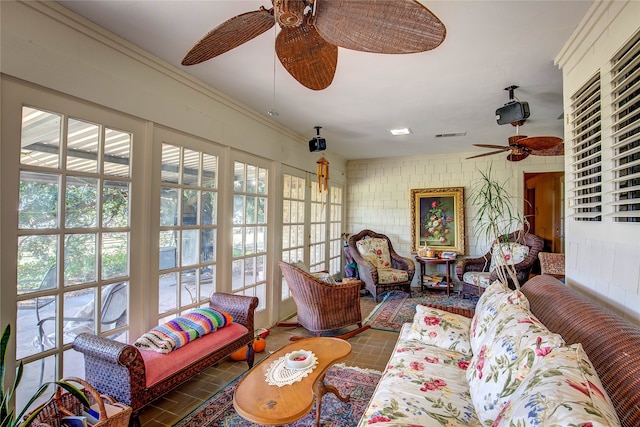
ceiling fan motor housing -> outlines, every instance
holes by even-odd
[[[274,13],[276,21],[280,24],[281,27],[299,27],[302,23],[304,19],[305,3],[299,0],[277,0],[273,2],[274,8]]]
[[[500,125],[509,124],[520,121],[524,120],[530,116],[530,111],[528,102],[512,101],[497,109],[495,114],[497,122]]]

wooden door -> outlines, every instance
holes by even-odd
[[[545,240],[545,251],[560,253],[564,251],[564,172],[550,172],[548,173],[535,173],[525,174],[525,207],[524,211],[531,225],[531,231]]]

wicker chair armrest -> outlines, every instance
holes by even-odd
[[[532,267],[537,260],[538,258],[538,252],[540,251],[535,251],[531,247],[530,250],[528,254],[521,262],[514,265],[514,266],[517,272],[518,271],[532,268]]]
[[[412,259],[402,256],[396,253],[391,255],[391,263],[393,268],[401,270],[404,270],[408,272],[410,278],[412,278],[415,273],[415,264]]]
[[[488,271],[490,263],[490,257],[487,258],[483,257],[476,258],[463,258],[458,260],[456,266],[456,275],[461,282],[465,273],[470,271],[477,272]]]
[[[73,349],[84,354],[88,357],[99,359],[105,363],[110,364],[119,365],[125,367],[131,366],[136,359],[141,359],[141,355],[135,346],[107,338],[92,334],[86,333],[82,333],[75,337],[72,345]]]
[[[247,296],[222,293],[212,293],[210,301],[210,307],[227,313],[231,315],[234,322],[244,325],[250,331],[254,331],[254,314],[259,301],[257,297],[251,297]]]
[[[491,256],[481,256],[483,257],[471,258],[466,258],[462,259],[462,265],[466,265],[467,267],[475,269],[476,268],[481,268],[478,270],[469,270],[472,271],[484,271],[488,271],[491,261]]]
[[[434,304],[422,304],[428,307],[437,309],[469,318],[473,318],[475,311],[474,309],[465,308],[452,306],[445,306]]]
[[[510,276],[509,274],[504,266],[497,266],[491,273],[489,277],[490,284],[499,279],[499,272],[500,270],[504,270],[504,275],[508,280],[510,284],[511,282]]]

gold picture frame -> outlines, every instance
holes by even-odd
[[[413,253],[417,253],[418,248],[426,246],[438,252],[454,252],[461,255],[465,253],[465,229],[464,206],[464,187],[451,187],[449,188],[411,189],[411,196],[411,245]]]

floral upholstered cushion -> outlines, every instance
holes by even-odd
[[[465,374],[469,361],[463,354],[414,341],[406,341],[409,324],[405,324],[388,365],[365,412],[358,425],[359,427],[372,426],[378,427],[407,426],[440,427],[445,425],[481,427],[471,402]]]
[[[458,352],[470,357],[472,354],[469,339],[469,333],[471,322],[469,318],[445,311],[434,308],[421,305],[416,305],[416,313],[406,340],[419,342]]]
[[[377,269],[378,277],[378,284],[386,284],[404,282],[408,281],[408,272],[404,270],[392,269],[390,268],[385,269]]]
[[[486,341],[493,339],[491,332],[495,324],[509,315],[501,309],[507,305],[517,305],[529,309],[529,302],[522,292],[505,287],[501,282],[496,281],[489,286],[481,296],[476,304],[474,317],[471,322],[470,335],[470,344],[473,352],[477,352]]]
[[[499,414],[493,426],[502,427],[517,426],[521,427],[548,426],[575,426],[606,427],[621,426],[615,410],[592,365],[580,344],[552,349],[546,356],[535,363],[530,373],[513,394]]]
[[[492,248],[491,261],[489,271],[491,272],[499,266],[507,264],[517,264],[523,261],[529,253],[529,248],[528,246],[516,243],[501,243],[500,245],[494,244]],[[500,252],[500,247],[502,250],[502,255]]]
[[[548,354],[551,350],[564,344],[562,337],[550,332],[524,305],[506,304],[500,308],[500,314],[486,329],[486,336],[494,338],[483,340],[479,350],[474,352],[467,374],[471,397],[480,420],[486,425],[491,425],[521,383],[527,378],[534,363]]]
[[[374,264],[377,269],[387,269],[391,268],[391,262],[389,249],[387,240],[382,238],[365,238],[356,242],[356,246],[361,256]]]
[[[491,272],[466,271],[463,276],[463,282],[484,288],[487,288],[490,284],[490,278]]]

